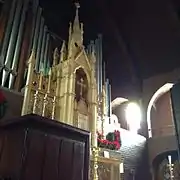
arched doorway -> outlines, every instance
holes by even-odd
[[[153,161],[153,168],[154,180],[171,180],[172,178],[174,179],[178,179],[180,178],[179,174],[179,170],[178,155],[177,151],[167,151],[162,153],[158,155],[157,155]]]
[[[147,121],[148,127],[149,137],[163,135],[164,128],[167,128],[167,126],[171,126],[171,129],[173,125],[171,108],[170,93],[170,89],[172,88],[173,84],[174,83],[167,83],[161,87],[155,92],[150,101],[148,105],[147,112]]]
[[[127,105],[127,104],[129,101],[128,99],[120,97],[117,98],[112,101],[112,110],[113,114],[115,114],[118,118],[118,122],[120,123],[121,127],[122,128],[128,130],[128,126],[127,122],[125,118],[125,110],[124,110]]]

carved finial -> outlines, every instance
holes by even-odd
[[[69,36],[71,36],[72,32],[72,23],[70,21],[69,26]]]
[[[79,16],[79,12],[80,4],[76,2],[75,4],[76,8],[76,13],[73,26],[73,32],[76,32],[74,31],[78,32],[79,31],[80,33],[80,29]]]
[[[61,51],[59,52],[64,53],[65,49],[65,42],[64,40],[62,44]]]
[[[57,65],[58,63],[59,57],[59,53],[58,48],[55,48],[53,56],[53,66]]]
[[[94,41],[90,41],[91,49],[92,62],[95,64],[96,60],[95,49]]]
[[[66,49],[66,44],[64,40],[62,44],[61,51],[60,50],[61,54],[60,57],[60,62],[64,61],[65,57]]]
[[[80,6],[79,2],[75,2],[76,9],[79,9],[80,7]]]
[[[35,61],[35,53],[36,52],[32,51],[29,59],[27,63],[28,64],[36,62]]]
[[[52,69],[50,67],[48,74],[50,77],[52,74]]]

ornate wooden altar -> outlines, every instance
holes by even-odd
[[[57,122],[35,115],[28,115],[13,119],[0,123],[0,177],[12,179],[25,180],[61,180],[59,179],[68,180],[88,180],[89,162],[89,133],[73,127]]]

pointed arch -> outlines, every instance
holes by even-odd
[[[87,69],[80,65],[75,68],[73,73],[76,74],[76,72],[78,69],[82,69],[85,73],[87,78],[88,83],[90,86],[91,79],[90,78],[90,74],[89,74]]]
[[[149,102],[147,110],[147,119],[148,131],[149,137],[152,137],[151,126],[151,111],[152,107],[158,99],[172,88],[173,84],[174,83],[167,83],[162,86],[154,93]]]

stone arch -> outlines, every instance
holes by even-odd
[[[87,77],[88,83],[89,85],[91,81],[90,74],[90,70],[88,73],[88,70],[82,66],[78,66],[74,68],[74,72],[72,73],[76,74],[76,71],[79,69],[83,69],[84,73],[85,71],[85,73]]]
[[[115,99],[111,102],[112,109],[112,113],[116,115],[118,118],[118,123],[120,123],[121,127],[125,129],[128,129],[127,121],[126,121],[124,113],[124,109],[127,104],[129,101],[127,98],[119,97]]]
[[[114,108],[121,105],[122,103],[130,101],[126,98],[120,97],[118,97],[114,99],[111,103],[112,108]]]
[[[173,165],[175,161],[176,162],[178,159],[178,154],[176,150],[167,150],[169,151],[165,151],[158,154],[157,155],[153,160],[152,163],[153,170],[154,180],[158,180],[162,178],[162,174],[164,170],[164,169],[161,168],[167,168],[165,167],[163,167],[163,163],[166,166],[167,164],[165,163],[169,163],[168,158],[168,156],[171,156],[171,162]]]
[[[152,137],[152,129],[151,114],[151,110],[156,101],[163,95],[166,93],[172,88],[173,84],[174,83],[167,83],[162,86],[154,93],[149,102],[147,110],[147,119],[148,131],[149,137]]]

